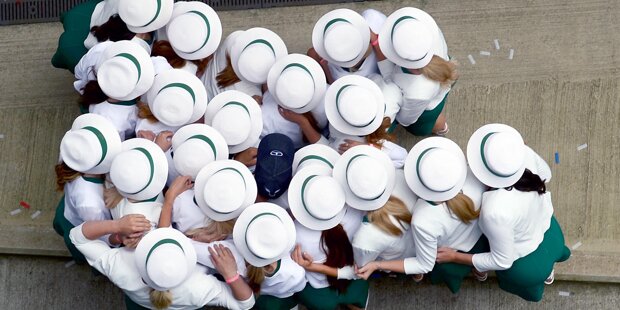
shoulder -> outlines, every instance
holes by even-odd
[[[397,72],[394,76],[394,81],[402,90],[405,98],[413,100],[432,100],[441,90],[441,85],[437,82],[429,79],[422,75],[416,75]],[[401,70],[397,68],[396,70]]]

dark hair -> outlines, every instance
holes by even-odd
[[[99,26],[93,26],[89,31],[97,38],[98,42],[101,42],[109,40],[114,42],[124,40],[130,40],[136,35],[127,28],[127,26],[117,13],[110,17],[107,22]]]
[[[78,100],[78,103],[83,109],[88,110],[90,104],[97,104],[106,101],[108,97],[102,90],[97,81],[98,80],[91,80],[85,85],[83,89],[82,88],[83,93]]]
[[[350,265],[354,263],[353,249],[346,232],[341,224],[339,224],[330,229],[322,231],[321,238],[321,246],[327,257],[324,264],[329,267],[340,268]],[[350,281],[351,280],[343,280],[328,276],[327,279],[330,286],[336,289],[340,293],[345,293]]]
[[[82,174],[70,168],[66,163],[62,162],[56,165],[55,164],[56,180],[56,190],[63,193],[65,184],[70,182],[80,176]]]
[[[526,169],[521,177],[515,184],[510,187],[506,188],[506,189],[510,190],[514,188],[520,191],[526,192],[535,191],[541,194],[546,193],[546,185],[544,181],[536,174],[535,174],[528,169]]]
[[[184,59],[177,54],[173,49],[169,41],[163,40],[157,40],[153,45],[151,55],[154,56],[161,56],[165,58],[172,67],[176,69],[181,68],[185,65],[188,60]],[[204,72],[208,64],[212,57],[209,57],[197,60],[189,60],[193,63],[197,66],[196,76],[201,76]]]

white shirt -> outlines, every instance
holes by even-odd
[[[478,220],[473,220],[468,224],[463,223],[459,218],[450,211],[445,202],[437,205],[435,205],[422,199],[418,199],[414,207],[414,211],[412,215],[412,230],[416,256],[405,258],[404,262],[405,274],[424,274],[430,272],[434,266],[438,247],[449,247],[453,249],[465,252],[471,250],[481,236],[482,233],[478,225]],[[476,197],[482,195],[483,186],[469,186],[463,188],[466,195],[474,197],[473,202],[480,201]],[[479,184],[479,181],[472,174],[468,174],[467,183],[472,183]],[[481,205],[473,204],[477,210]]]
[[[198,263],[209,268],[209,273],[217,273],[217,271],[211,260],[211,255],[208,248],[215,245],[220,244],[230,249],[234,256],[237,267],[237,272],[242,276],[246,278],[247,270],[244,257],[240,254],[235,245],[232,239],[226,239],[228,240],[217,241],[210,243],[197,242],[192,240],[192,243],[196,251]]]
[[[148,131],[152,131],[156,136],[160,133],[164,131],[170,131],[174,133],[181,127],[175,127],[166,125],[158,121],[156,122],[151,122],[150,120],[146,119],[138,119],[135,129],[136,134],[136,136],[138,132],[143,130]]]
[[[95,26],[99,26],[107,22],[114,14],[118,14],[118,6],[119,0],[106,0],[97,4],[91,16],[90,22],[90,26],[89,30]],[[98,43],[97,38],[89,31],[88,35],[84,42],[84,46],[88,49],[92,48],[94,46]]]
[[[268,276],[266,274],[260,290],[261,295],[268,295],[280,298],[287,298],[298,292],[302,291],[306,287],[305,269],[296,263],[287,255],[279,261],[275,271],[272,275]]]
[[[138,119],[138,108],[136,104],[125,104],[128,102],[116,103],[111,103],[107,101],[101,102],[103,103],[89,105],[89,112],[100,115],[111,121],[119,133],[122,142],[128,137],[129,137],[134,135],[135,129]]]
[[[289,137],[293,142],[294,148],[298,149],[304,146],[303,135],[302,131],[298,124],[287,120],[279,113],[278,108],[279,106],[269,91],[266,91],[263,95],[261,110],[263,122],[263,128],[260,137],[261,139],[267,135],[273,133],[280,133]]]
[[[127,198],[123,198],[111,211],[112,219],[116,220],[121,218],[126,215],[133,214],[141,214],[145,216],[149,221],[152,227],[151,229],[156,229],[158,225],[162,207],[163,205],[163,195],[159,194],[154,201],[130,202]]]
[[[387,154],[396,168],[402,168],[406,159],[408,153],[406,149],[399,145],[390,141],[386,141],[384,140],[382,144],[381,151]],[[341,144],[345,143],[345,139],[361,142],[367,144],[365,136],[354,136],[345,134],[340,132],[330,125],[330,135],[329,139],[322,140],[327,142],[327,145],[338,152]]]
[[[213,220],[209,219],[195,202],[194,197],[194,189],[188,189],[175,198],[173,203],[172,222],[174,228],[184,233],[190,230],[208,226]]]
[[[143,307],[154,309],[150,302],[149,295],[150,288],[144,283],[136,267],[134,257],[134,250],[125,247],[111,249],[105,242],[98,240],[90,240],[85,237],[82,231],[82,224],[72,229],[70,235],[71,240],[78,250],[84,255],[91,266],[106,276],[132,300]],[[170,290],[173,297],[172,305],[168,309],[176,310],[181,309],[194,309],[208,305],[225,307],[231,309],[250,309],[254,304],[254,295],[247,300],[239,301],[235,299],[230,288],[225,283],[218,281],[215,277],[206,274],[206,268],[197,265],[188,279],[180,285]]]
[[[331,74],[334,81],[342,77],[349,75],[356,75],[364,77],[368,77],[367,78],[373,74],[379,74],[379,69],[377,65],[377,59],[374,50],[371,49],[371,51],[368,56],[364,59],[362,64],[357,71],[351,71],[350,69],[346,69],[335,64],[328,62],[328,68]]]
[[[64,200],[65,202],[64,216],[73,226],[77,226],[84,222],[89,221],[109,220],[111,217],[110,211],[105,206],[103,195],[104,188],[102,179],[100,183],[91,178],[85,178],[81,176],[65,184],[64,190],[65,194]]]

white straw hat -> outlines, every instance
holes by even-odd
[[[129,30],[135,33],[145,33],[154,31],[165,26],[172,16],[174,0],[118,0],[118,13],[122,20],[126,23]]]
[[[185,176],[191,176],[193,180],[195,179],[201,169],[213,161],[228,159],[228,147],[225,140],[219,132],[208,125],[202,124],[191,124],[180,128],[172,137],[172,159],[174,163],[174,167],[179,174]]]
[[[226,221],[236,218],[247,207],[255,202],[257,194],[257,186],[254,177],[248,168],[240,162],[226,159],[212,162],[204,167],[197,175],[194,188],[196,203],[207,216],[216,221]]]
[[[246,30],[237,37],[232,47],[230,56],[233,68],[236,74],[240,79],[256,84],[262,84],[266,82],[269,71],[276,61],[288,54],[286,46],[284,42],[277,34],[270,30],[257,27]]]
[[[315,108],[318,104],[322,103],[327,85],[324,72],[319,64],[313,59],[308,56],[300,54],[291,54],[282,58],[275,63],[269,72],[267,81],[268,87],[276,102],[283,107],[297,113],[305,113]]]
[[[289,254],[295,245],[296,237],[296,233],[294,223],[286,211],[281,207],[272,203],[257,203],[245,209],[238,218],[233,229],[233,239],[238,251],[242,254],[246,261],[252,265],[258,267],[262,267],[276,261]]]
[[[296,220],[307,228],[320,231],[329,229],[339,224],[346,212],[345,203],[345,193],[340,184],[332,175],[332,169],[323,165],[311,165],[298,171],[293,178],[288,189],[288,197],[289,207]]]
[[[334,177],[339,181],[345,191],[346,197],[346,203],[351,207],[359,210],[368,211],[375,210],[383,206],[389,198],[395,185],[395,169],[389,156],[380,150],[372,146],[366,145],[360,145],[351,148],[342,154],[335,166],[333,172]]]
[[[97,80],[103,92],[110,98],[123,101],[132,100],[146,93],[153,83],[155,74],[154,67],[149,54],[141,47],[137,43],[130,41],[118,41],[110,44],[102,53],[96,65]]]
[[[162,191],[166,183],[168,172],[168,163],[165,154],[159,146],[151,141],[141,138],[134,138],[122,142],[122,152],[115,157],[110,168],[110,179],[122,196],[136,200],[145,200],[153,198]]]
[[[174,4],[174,8],[171,19],[166,28],[166,34],[171,45],[176,54],[185,59],[192,60],[196,60],[205,58],[214,53],[220,43],[222,35],[222,26],[218,14],[208,5],[199,1],[192,1],[186,2],[182,1]]]
[[[192,273],[196,265],[197,258],[195,250],[190,240],[182,233],[175,229],[171,228],[159,228],[150,232],[143,237],[138,244],[135,251],[134,258],[137,269],[140,275],[147,285],[152,288],[159,291],[165,291],[178,286],[184,282]]]
[[[240,91],[234,90],[229,90],[221,93],[214,97],[209,103],[207,107],[204,122],[219,131],[227,142],[229,149],[229,153],[234,154],[242,151],[257,144],[263,127],[262,116],[259,104],[250,96]]]
[[[208,101],[206,89],[200,79],[194,75],[182,69],[169,69],[157,75],[152,86],[147,93],[147,101],[150,109],[157,120],[168,126],[180,126],[195,122],[201,118],[205,113]]]
[[[61,160],[67,164],[70,168],[79,172],[91,174],[103,174],[108,172],[114,158],[121,150],[121,139],[115,127],[109,120],[102,116],[95,114],[89,113],[78,116],[74,121],[70,130],[66,132],[61,141],[60,148],[60,154]]]
[[[311,144],[304,147],[295,152],[292,168],[293,174],[298,170],[310,165],[319,165],[328,167],[329,169],[333,169],[336,163],[340,156],[340,154],[332,148],[327,145],[314,143],[316,144]]]
[[[471,169],[475,176],[483,183],[491,187],[498,188],[511,186],[520,179],[525,169],[525,165],[526,147],[520,134],[517,130],[507,125],[501,124],[487,124],[475,131],[470,138],[467,145],[467,158]]]
[[[406,7],[398,10],[391,14],[385,22],[379,34],[379,45],[386,58],[397,65],[405,68],[414,69],[418,69],[424,67],[430,62],[433,55],[433,46],[436,40],[439,40],[439,29],[433,18],[427,13],[419,9],[411,7]]]
[[[329,62],[342,67],[352,67],[359,63],[365,55],[370,45],[370,28],[366,21],[361,15],[354,11],[349,9],[336,9],[325,14],[318,20],[313,29],[312,36],[312,43],[315,50],[321,58],[325,59]]]
[[[368,78],[356,75],[347,75],[336,80],[328,89],[325,95],[325,112],[330,124],[338,131],[348,135],[363,136],[371,133],[378,129],[383,121],[385,106],[383,95],[379,86]]]
[[[449,200],[458,194],[461,190],[465,181],[467,173],[467,165],[465,156],[459,146],[454,142],[446,138],[440,137],[429,137],[415,144],[409,153],[405,161],[404,170],[407,183],[414,193],[424,200],[436,202]]]

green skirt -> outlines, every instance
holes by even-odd
[[[501,271],[496,271],[496,273],[500,288],[510,293],[517,295],[522,298],[529,301],[539,301],[542,299],[545,285],[544,282],[553,269],[555,263],[565,261],[569,258],[571,253],[564,243],[564,237],[561,229],[554,215],[551,219],[550,228],[546,231],[542,242],[535,251],[513,262],[511,268]]]
[[[252,309],[271,310],[289,310],[297,306],[298,302],[297,297],[297,293],[291,296],[286,298],[279,298],[274,296],[268,295],[259,295]]]
[[[472,266],[454,263],[441,263],[443,264],[436,263],[433,269],[430,273],[429,276],[433,284],[445,283],[452,293],[457,294],[463,281],[470,273],[472,269]],[[472,249],[464,253],[472,254],[483,253],[489,251],[489,246],[487,238],[483,235],[482,235],[473,247]]]
[[[432,130],[434,126],[437,119],[443,110],[449,93],[448,93],[438,105],[432,110],[425,110],[416,121],[416,122],[408,126],[404,127],[408,132],[416,136],[427,136],[432,134]]]
[[[76,263],[85,263],[87,262],[84,256],[75,246],[70,239],[70,232],[74,227],[64,216],[65,205],[64,200],[65,196],[63,195],[60,200],[56,209],[55,216],[53,220],[53,228],[59,235],[63,237],[66,246]]]
[[[308,283],[304,289],[298,294],[299,302],[305,306],[310,310],[330,310],[335,309],[340,305],[345,305],[350,304],[360,308],[365,308],[368,296],[369,283],[365,280],[352,280],[345,294],[339,294],[337,290],[328,287],[320,289],[315,289]]]

